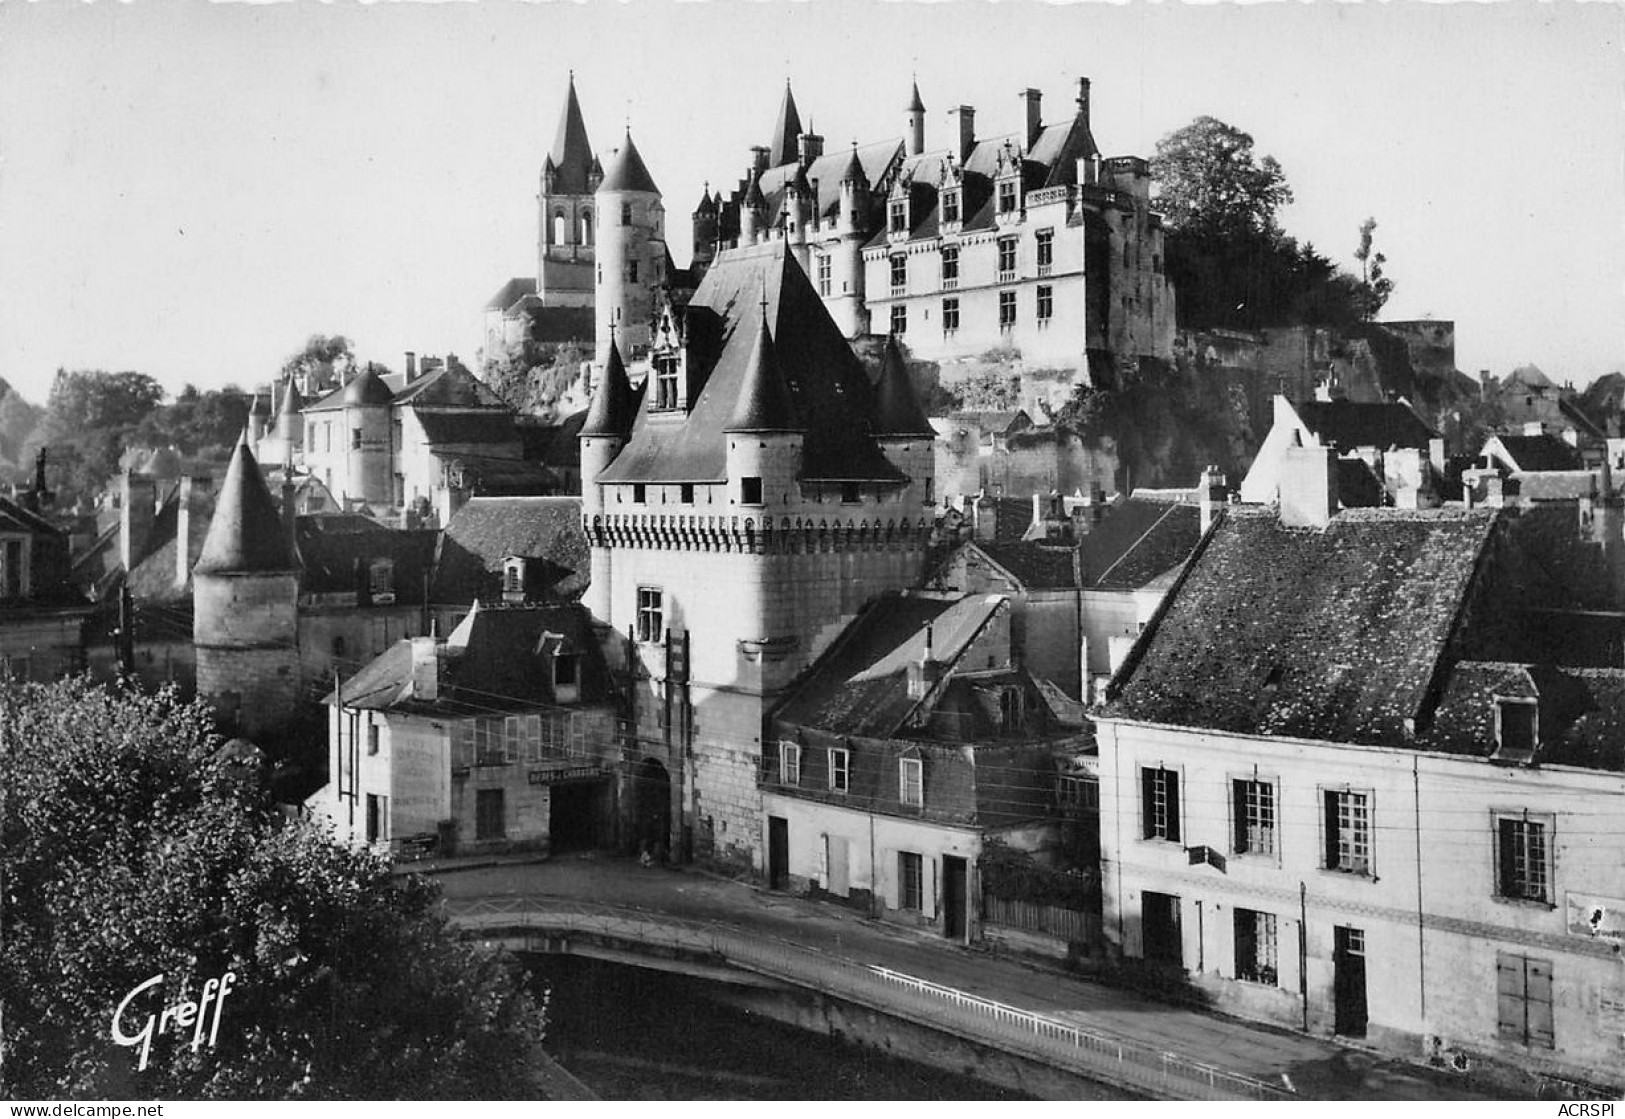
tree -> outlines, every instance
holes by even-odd
[[[225,457],[237,440],[247,422],[251,400],[240,391],[228,390],[201,391],[189,383],[171,404],[161,407],[144,419],[132,435],[132,443],[154,447],[173,446],[185,455],[211,455]]]
[[[1364,318],[1368,321],[1374,318],[1391,295],[1395,283],[1384,274],[1386,258],[1381,252],[1373,252],[1373,236],[1377,223],[1374,217],[1369,217],[1360,225],[1360,241],[1354,257],[1361,262],[1361,290]]]
[[[1281,166],[1271,155],[1255,160],[1252,136],[1212,116],[1203,116],[1159,140],[1150,167],[1158,190],[1157,203],[1172,228],[1191,234],[1231,236],[1251,234],[1269,239],[1279,232],[1275,213],[1294,198]]]
[[[153,695],[74,680],[51,685],[0,685],[0,772],[7,774],[0,814],[0,868],[5,886],[0,964],[6,1050],[0,1096],[142,1098],[534,1097],[541,1092],[530,1071],[544,1028],[543,1008],[516,980],[503,960],[455,937],[437,914],[437,892],[420,877],[394,877],[384,859],[339,846],[306,822],[282,821],[250,765],[224,758],[205,708],[165,692]],[[119,1022],[124,1036],[137,1038],[146,1019],[230,972],[234,982],[201,1046],[193,1047],[191,1030],[155,1028],[145,1070],[138,1045],[116,1046],[109,1035],[118,1006],[131,999]]]
[[[303,348],[285,361],[280,371],[282,379],[294,376],[314,384],[326,385],[334,381],[344,381],[355,371],[356,363],[351,341],[344,336],[313,334],[307,340]]]
[[[549,416],[556,414],[558,402],[581,377],[581,365],[591,356],[581,343],[574,342],[547,343],[524,337],[505,347],[497,355],[485,357],[483,381],[519,414]]]
[[[48,448],[49,480],[61,500],[98,490],[116,470],[119,459],[137,426],[157,409],[165,394],[161,386],[149,375],[130,371],[109,373],[102,370],[57,370],[43,419],[19,461],[31,465],[35,451],[42,446]]]
[[[16,465],[21,462],[20,455],[43,418],[43,411],[26,400],[0,377],[0,461]]]

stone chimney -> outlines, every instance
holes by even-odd
[[[824,136],[808,133],[802,133],[798,138],[799,158],[803,167],[810,165],[813,161],[821,157],[824,152]]]
[[[1579,444],[1579,433],[1574,427],[1565,427],[1559,434],[1562,439],[1572,447],[1578,448]]]
[[[752,147],[751,171],[753,175],[758,175],[769,169],[769,163],[770,149],[766,146],[758,145]]]
[[[973,530],[973,539],[980,541],[993,541],[996,537],[997,503],[986,491],[981,491],[971,505],[971,515]]]
[[[1021,91],[1020,96],[1023,103],[1025,126],[1025,147],[1029,153],[1035,145],[1042,129],[1041,108],[1041,91],[1030,88]]]
[[[150,540],[155,517],[156,495],[156,481],[151,477],[126,471],[122,476],[120,497],[121,511],[119,546],[120,562],[127,573],[141,560]]]
[[[1210,465],[1200,475],[1198,487],[1198,496],[1200,515],[1200,531],[1204,536],[1217,518],[1219,510],[1228,502],[1228,488],[1226,476],[1218,470],[1216,466]]]
[[[1090,116],[1091,112],[1090,93],[1091,81],[1086,77],[1078,77],[1077,86],[1078,91],[1076,97],[1077,115],[1086,130],[1091,126]]]
[[[1436,437],[1429,440],[1429,462],[1432,468],[1441,480],[1445,477],[1447,462],[1445,438]]]
[[[177,496],[176,549],[175,585],[182,585],[188,580],[207,531],[207,517],[201,507],[212,491],[212,478],[205,476],[201,477],[183,476],[179,481]],[[204,517],[203,523],[198,522],[198,517]]]
[[[1279,492],[1280,518],[1283,525],[1295,527],[1325,527],[1337,509],[1336,484],[1336,453],[1332,448],[1292,446],[1284,449]]]
[[[417,366],[416,353],[413,351],[406,351],[404,359],[405,377],[408,382],[414,379],[417,375]]]
[[[958,129],[957,159],[962,166],[966,161],[975,145],[975,109],[970,106],[962,105],[950,111],[950,115],[957,117]]]
[[[440,641],[434,637],[415,637],[411,639],[411,698],[418,701],[433,702],[439,699],[439,687]]]
[[[1490,474],[1485,479],[1485,495],[1484,506],[1492,508],[1514,508],[1518,506],[1521,493],[1521,480],[1514,476],[1503,477],[1498,474]]]
[[[923,651],[919,660],[911,662],[908,667],[908,693],[910,699],[922,699],[944,677],[945,665],[936,659],[934,654],[933,631],[932,623],[928,623],[925,628],[925,641]]]

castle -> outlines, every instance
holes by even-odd
[[[950,144],[926,148],[926,112],[916,83],[905,111],[903,134],[826,153],[823,137],[806,130],[787,83],[769,142],[752,149],[746,172],[729,194],[705,189],[692,215],[692,261],[686,270],[674,266],[666,239],[662,195],[629,134],[601,163],[591,152],[572,77],[555,142],[541,169],[537,277],[511,280],[484,309],[487,355],[527,334],[540,341],[585,334],[579,317],[590,308],[597,362],[607,361],[612,326],[624,360],[638,367],[653,351],[664,298],[680,308],[724,250],[780,241],[795,259],[844,336],[896,335],[916,358],[948,364],[994,351],[1017,354],[1028,366],[1066,369],[1106,383],[1146,358],[1172,359],[1175,323],[1173,291],[1164,273],[1161,218],[1151,209],[1149,164],[1137,156],[1104,157],[1091,131],[1089,79],[1079,78],[1072,112],[1046,124],[1039,90],[1021,92],[1021,129],[978,138],[974,107],[958,105]]]

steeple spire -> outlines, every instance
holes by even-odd
[[[932,436],[934,432],[913,388],[895,334],[887,337],[879,379],[876,384],[876,410],[874,432],[877,436]]]
[[[799,158],[799,137],[803,130],[788,78],[769,147],[769,167],[776,167],[795,161]]]
[[[589,191],[588,178],[593,162],[593,155],[575,89],[572,70],[564,110],[560,118],[554,143],[548,157],[555,171],[554,190],[564,194],[583,194]]]
[[[630,135],[628,130],[621,146],[613,155],[598,187],[599,191],[636,191],[656,194],[660,193]]]
[[[780,368],[775,347],[768,328],[767,302],[764,291],[755,344],[741,384],[738,400],[730,420],[723,430],[730,432],[769,432],[806,430],[798,419]]]
[[[590,405],[587,418],[579,434],[585,436],[624,438],[630,434],[634,416],[634,399],[629,379],[611,327],[611,339],[604,371]]]

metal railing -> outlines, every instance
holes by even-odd
[[[545,937],[574,933],[696,952],[740,968],[926,1026],[1111,1085],[1160,1098],[1204,1100],[1293,1098],[1291,1094],[1270,1084],[1124,1038],[1117,1037],[805,945],[722,922],[676,918],[664,912],[536,895],[448,902],[454,924],[473,935],[497,939]]]

